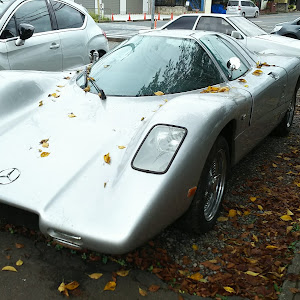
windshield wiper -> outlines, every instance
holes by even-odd
[[[106,100],[107,99],[106,95],[102,89],[98,86],[93,78],[88,78],[91,83],[96,90],[99,96],[102,100]]]

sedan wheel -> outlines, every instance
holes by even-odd
[[[188,211],[185,214],[178,222],[180,226],[187,230],[199,233],[203,233],[212,229],[216,222],[220,209],[224,194],[226,179],[229,167],[229,149],[227,141],[223,136],[219,136],[213,146],[209,154],[201,174],[196,193]]]
[[[256,10],[254,17],[255,18],[259,17],[258,16],[258,12]]]

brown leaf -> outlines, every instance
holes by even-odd
[[[89,85],[83,89],[84,91],[85,92],[89,92],[90,90],[90,86]]]
[[[117,275],[123,277],[127,276],[129,274],[130,270],[120,270],[116,272]]]
[[[156,285],[152,285],[147,289],[151,292],[155,292],[160,289],[160,286]]]
[[[201,264],[210,269],[214,271],[216,271],[220,269],[222,267],[218,265],[216,265],[208,261],[204,261],[206,262],[202,262]]]
[[[39,101],[39,106],[43,106],[43,101]]]
[[[24,248],[24,244],[16,243],[15,242],[15,247],[18,249]]]
[[[291,292],[291,293],[296,294],[296,293],[300,293],[300,289],[296,288],[292,288],[294,287],[290,288],[289,288]]]
[[[191,188],[188,190],[187,196],[188,198],[194,196],[195,192],[196,194],[197,186],[195,186]]]

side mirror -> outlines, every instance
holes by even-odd
[[[232,59],[231,57],[227,63],[227,67],[232,73],[232,71],[237,70],[240,68],[241,62],[240,64],[240,59],[236,57],[232,57]]]
[[[243,39],[243,37],[240,32],[236,31],[232,31],[231,33],[231,37],[235,38],[236,39]]]
[[[31,38],[33,34],[35,29],[33,25],[23,23],[19,25],[19,32],[20,36],[19,37],[15,42],[16,46],[19,46],[24,45],[25,40]]]

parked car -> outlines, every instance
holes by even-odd
[[[23,70],[27,69],[36,70],[59,71],[88,64],[91,60],[92,55],[96,50],[100,57],[108,51],[108,42],[104,32],[100,28],[94,21],[83,7],[73,2],[65,0],[53,0],[49,1],[41,0],[2,0],[0,3],[0,70],[11,69],[16,69]]]
[[[292,21],[276,24],[274,28],[271,32],[271,34],[275,34],[292,38],[296,39],[300,39],[300,17]]]
[[[256,52],[268,54],[273,54],[293,56],[299,56],[300,50],[300,41],[290,39],[277,35],[269,34],[255,24],[244,17],[238,16],[219,14],[186,14],[180,16],[161,27],[162,30],[185,29],[200,30],[220,32],[231,36],[237,39],[249,49]]]
[[[107,253],[124,253],[142,244],[183,215],[180,222],[183,227],[198,233],[210,230],[216,222],[223,197],[228,170],[274,129],[278,135],[287,135],[291,128],[296,102],[296,93],[299,87],[300,63],[298,57],[256,56],[232,38],[221,34],[199,31],[153,31],[135,36],[79,74],[11,71],[0,71],[0,202],[32,212],[39,216],[40,229],[59,243],[76,249],[88,248]]]
[[[242,0],[229,0],[227,6],[226,14],[236,14],[245,17],[252,17],[257,18],[259,15],[259,9],[252,1]]]

